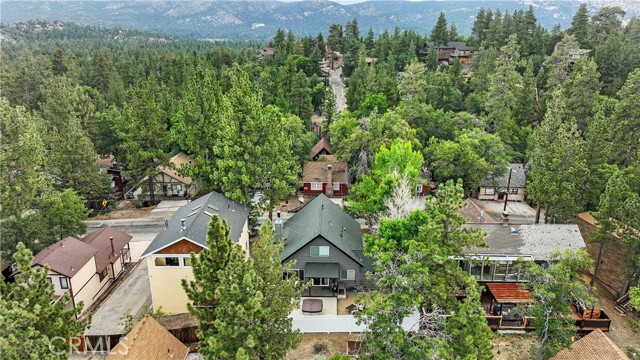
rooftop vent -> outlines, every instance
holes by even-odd
[[[517,235],[518,233],[516,228],[515,227],[511,227],[510,230],[510,234],[513,235]]]
[[[205,210],[204,213],[205,214],[209,216],[210,217],[214,216],[213,215],[213,214]]]
[[[207,204],[207,207],[214,211],[218,212],[219,210],[218,208],[213,205],[209,204]]]
[[[202,207],[202,205],[199,205],[193,208],[192,207],[192,211],[195,211]]]
[[[187,227],[186,226],[186,222],[185,224],[186,220],[185,219],[181,219],[181,227],[180,232],[185,231]]]
[[[193,212],[192,212],[189,214],[188,214],[187,218],[195,215],[199,212],[195,211]]]

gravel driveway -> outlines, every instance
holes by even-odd
[[[336,112],[339,113],[344,109],[346,109],[346,99],[344,91],[345,86],[341,78],[342,71],[342,67],[337,68],[339,69],[334,70],[330,70],[330,82],[333,87],[334,94],[336,99]]]

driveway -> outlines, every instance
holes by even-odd
[[[330,71],[330,79],[329,77],[330,82],[333,87],[333,91],[336,99],[336,113],[340,113],[344,109],[346,109],[346,99],[344,91],[345,86],[341,78],[342,71],[342,67],[339,67],[338,69]]]
[[[118,287],[104,302],[92,316],[91,327],[87,330],[85,334],[90,335],[104,335],[121,334],[124,330],[118,323],[123,316],[129,311],[134,316],[140,312],[144,312],[151,303],[151,295],[147,265],[147,261],[141,261],[136,267]]]
[[[507,211],[509,214],[509,222],[515,224],[532,224],[535,220],[536,209],[531,207],[525,202],[508,201],[507,206]],[[483,211],[484,211],[493,218],[499,221],[502,214],[504,203],[503,201],[475,200],[474,203],[481,207]],[[544,211],[541,214],[541,221],[544,221]]]

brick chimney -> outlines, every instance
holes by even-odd
[[[333,186],[333,175],[332,164],[328,164],[327,167],[327,182],[325,190],[325,195],[329,197],[333,197],[334,193]]]
[[[501,218],[502,226],[509,226],[509,213],[507,211],[503,211],[502,214]]]

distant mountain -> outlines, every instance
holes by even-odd
[[[331,23],[343,24],[357,17],[362,34],[371,26],[377,34],[385,30],[392,30],[396,25],[402,29],[413,29],[422,34],[428,34],[441,11],[445,12],[449,23],[454,22],[462,34],[470,33],[475,15],[480,7],[513,11],[533,6],[540,23],[549,29],[558,22],[564,29],[569,26],[572,17],[579,5],[578,1],[525,0],[498,1],[488,0],[444,1],[369,1],[352,4],[342,4],[325,0],[286,2],[269,0],[237,1],[77,1],[1,1],[2,12],[1,19],[3,24],[32,20],[59,21],[106,27],[118,27],[163,33],[181,37],[215,39],[269,39],[279,27],[293,30],[297,35],[316,34],[321,31],[326,32]],[[640,14],[640,0],[585,0],[593,13],[603,6],[619,5],[628,12],[627,17]]]

